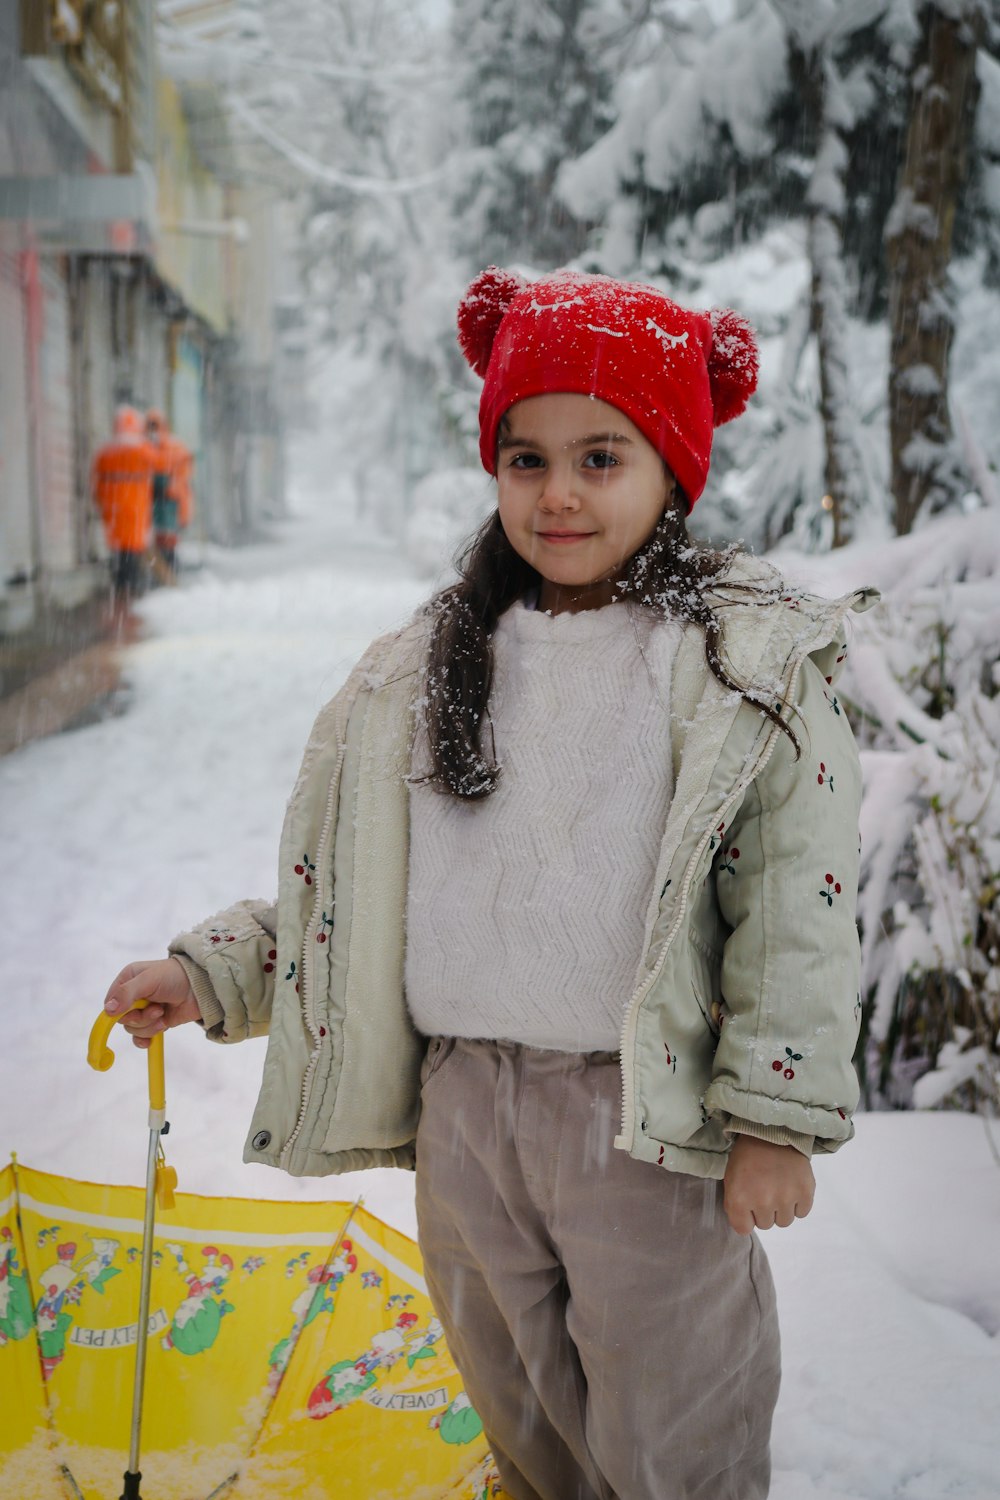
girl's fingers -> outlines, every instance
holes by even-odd
[[[766,1206],[762,1205],[754,1211],[753,1219],[757,1229],[764,1230],[774,1227],[787,1228],[792,1226],[796,1218],[803,1218],[809,1213],[812,1203],[812,1199],[805,1201],[799,1201],[792,1205]]]
[[[182,966],[173,958],[165,960],[140,961],[128,965],[120,973],[109,989],[104,1002],[105,1011],[119,1020],[137,1046],[145,1048],[156,1035],[173,1026],[199,1019],[198,1005]],[[142,998],[149,1002],[142,1010],[131,1009]]]
[[[140,962],[127,965],[114,980],[108,991],[103,1007],[108,1013],[117,1014],[128,1010],[135,1000],[142,997],[142,977],[144,970],[151,965]]]
[[[755,1227],[755,1221],[753,1213],[748,1206],[735,1203],[727,1197],[724,1201],[724,1210],[734,1231],[742,1235],[749,1235]]]
[[[121,1023],[126,1030],[134,1036],[151,1036],[164,1028],[164,1012],[162,1007],[151,1005],[141,1010],[131,1011],[124,1017]]]
[[[792,1225],[796,1217],[804,1217],[809,1210],[809,1205],[776,1206],[772,1203],[762,1202],[752,1205],[737,1205],[729,1201],[724,1207],[732,1228],[739,1234],[748,1234],[754,1230],[765,1231],[775,1227],[787,1228]]]

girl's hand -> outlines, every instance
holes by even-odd
[[[754,1228],[789,1227],[796,1218],[804,1218],[812,1207],[815,1190],[815,1180],[809,1159],[792,1146],[775,1144],[746,1135],[737,1135],[732,1146],[724,1179],[724,1208],[731,1225],[738,1234],[750,1234]]]
[[[130,1011],[121,1023],[139,1048],[148,1048],[153,1036],[174,1026],[201,1019],[201,1013],[183,967],[175,957],[163,960],[141,961],[129,964],[121,971],[110,987],[104,1002],[104,1010],[113,1015],[120,1015],[139,999],[146,999],[151,1003],[141,1011]]]

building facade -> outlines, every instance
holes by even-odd
[[[159,408],[195,455],[195,534],[223,543],[251,534],[262,519],[283,510],[282,436],[278,404],[275,264],[280,205],[242,175],[218,88],[165,75],[157,66],[156,8],[151,0],[123,0],[97,7],[80,0],[20,0],[0,6],[0,350],[0,638],[38,630],[55,616],[84,609],[106,588],[106,550],[88,485],[92,455],[109,436],[118,403]]]

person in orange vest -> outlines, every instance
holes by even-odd
[[[176,574],[176,547],[179,533],[190,523],[193,507],[191,480],[193,458],[190,450],[169,428],[164,413],[152,408],[146,414],[146,434],[155,456],[153,487],[153,520],[158,573],[163,581],[173,581]]]
[[[129,406],[120,406],[116,413],[113,439],[99,449],[93,461],[91,478],[92,494],[103,521],[108,546],[112,556],[112,587],[116,603],[124,602],[142,591],[145,579],[145,564],[152,524],[154,455],[144,436],[141,412]]]

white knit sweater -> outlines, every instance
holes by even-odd
[[[465,803],[424,786],[412,786],[406,966],[406,996],[415,1025],[424,1033],[507,1039],[568,1052],[617,1049],[624,1011],[635,985],[648,903],[672,788],[669,722],[670,672],[679,637],[677,626],[621,604],[555,617],[517,605],[500,618],[495,635],[495,678],[489,708],[501,776],[497,792],[479,803]],[[418,735],[413,769],[427,768],[426,741]]]

